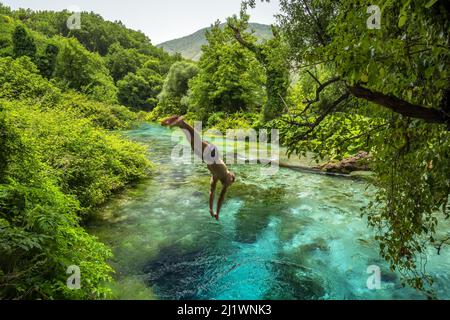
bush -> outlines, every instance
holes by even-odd
[[[76,113],[72,114],[61,110],[51,110],[44,112],[33,106],[32,107],[16,102],[13,110],[9,107],[6,112],[13,125],[22,129],[21,135],[33,144],[42,161],[52,169],[51,175],[55,177],[64,193],[72,195],[79,201],[83,215],[91,212],[105,201],[111,193],[122,188],[127,184],[145,177],[149,162],[146,158],[146,153],[144,148],[132,142],[121,138],[119,134],[109,133],[102,129],[93,126],[91,121],[83,118],[77,119]]]
[[[28,299],[81,299],[106,298],[110,292],[104,283],[111,280],[112,269],[105,263],[112,253],[94,237],[87,234],[80,226],[77,214],[81,205],[72,189],[62,193],[60,185],[64,184],[60,175],[54,173],[65,169],[50,161],[56,149],[61,148],[62,143],[54,145],[44,141],[51,138],[53,142],[58,141],[58,131],[50,134],[52,126],[56,126],[61,119],[53,113],[43,113],[19,103],[7,103],[0,100],[0,131],[2,135],[0,150],[2,166],[0,166],[0,257],[0,298],[7,299],[15,298]],[[66,268],[71,265],[78,265],[82,271],[81,290],[69,290],[66,285]],[[69,164],[70,159],[67,153],[60,161]],[[81,136],[85,136],[86,132],[77,132]],[[43,135],[47,128],[47,138]]]
[[[61,97],[61,91],[48,81],[47,81],[40,76],[36,67],[29,57],[22,57],[18,59],[14,59],[10,57],[0,58],[0,98],[15,99],[39,99],[40,103],[56,104]]]
[[[227,129],[248,129],[252,128],[255,129],[259,129],[261,125],[260,122],[260,118],[259,114],[249,113],[240,112],[229,115],[223,112],[219,112],[211,115],[208,119],[207,123],[207,127],[211,129],[215,129],[219,130],[223,133],[225,133]]]
[[[63,93],[49,81],[38,74],[37,68],[28,57],[23,57],[15,60],[9,57],[5,58],[0,58],[0,98],[5,98],[11,100],[30,100],[34,103],[38,103],[44,109],[49,109],[69,110],[75,113],[80,117],[84,117],[90,119],[96,124],[107,129],[118,129],[129,128],[137,119],[136,115],[125,107],[115,104],[110,105],[102,102],[94,101],[84,95],[74,92]]]

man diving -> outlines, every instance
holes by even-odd
[[[182,129],[185,134],[187,139],[190,144],[193,151],[202,161],[207,163],[207,167],[211,173],[209,207],[209,211],[212,217],[219,221],[219,215],[227,190],[235,182],[235,174],[229,170],[223,161],[219,156],[219,153],[216,147],[208,142],[202,140],[200,134],[191,126],[184,121],[182,116],[173,116],[162,121],[161,125],[169,127],[178,127]],[[222,185],[222,189],[217,204],[216,212],[214,212],[213,206],[214,204],[215,192],[218,180]]]

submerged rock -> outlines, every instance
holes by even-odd
[[[329,248],[325,240],[323,239],[315,239],[314,242],[301,245],[300,247],[299,245],[299,251],[302,253],[309,253],[317,251],[321,251],[326,252],[330,249]]]

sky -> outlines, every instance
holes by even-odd
[[[0,2],[14,9],[21,8],[30,8],[34,10],[54,10],[58,11],[71,8],[75,6],[84,11],[93,11],[100,14],[106,19],[111,21],[120,20],[129,28],[142,31],[151,39],[153,44],[157,44],[191,34],[198,30],[209,26],[218,19],[224,22],[227,17],[239,13],[241,0],[112,0],[108,1],[102,0],[0,0]],[[249,11],[251,17],[250,21],[266,24],[271,24],[275,22],[274,14],[278,13],[279,0],[271,0],[271,3],[258,3],[256,8]]]

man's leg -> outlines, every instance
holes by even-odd
[[[209,210],[212,217],[215,217],[214,209],[213,209],[215,193],[216,188],[218,179],[213,176],[211,176],[210,187],[210,191],[209,206]]]
[[[222,188],[217,204],[216,213],[214,216],[216,219],[217,220],[219,220],[219,216],[220,212],[228,187],[227,185],[223,185]]]

